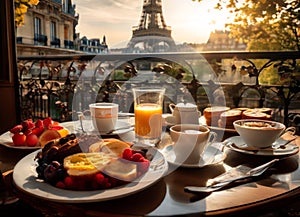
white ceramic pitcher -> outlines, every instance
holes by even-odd
[[[200,111],[198,111],[197,106],[191,103],[179,103],[175,105],[175,104],[172,103],[168,105],[175,119],[175,124],[199,124]]]

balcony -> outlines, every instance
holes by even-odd
[[[97,101],[113,101],[117,100],[120,105],[120,111],[131,112],[132,95],[130,91],[132,86],[139,84],[162,85],[167,86],[168,90],[163,112],[168,112],[168,103],[192,100],[196,103],[200,111],[211,105],[225,105],[232,108],[239,107],[247,107],[251,108],[262,107],[269,107],[273,109],[273,119],[284,122],[288,125],[294,124],[289,121],[289,116],[293,113],[299,113],[300,104],[299,83],[300,72],[297,67],[292,71],[287,65],[292,62],[299,62],[300,56],[299,52],[221,52],[187,53],[174,52],[173,53],[139,54],[115,54],[91,55],[51,56],[27,57],[18,57],[21,109],[22,119],[31,118],[35,119],[50,116],[59,121],[71,120],[77,112],[87,109],[89,103]],[[286,78],[286,82],[281,81]]]
[[[60,48],[60,39],[55,37],[51,40],[50,45],[57,48]]]
[[[69,40],[64,40],[64,47],[67,49],[74,49],[74,42]]]
[[[48,46],[47,45],[47,43],[48,39],[46,35],[38,34],[34,34],[34,45]]]

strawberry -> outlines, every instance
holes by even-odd
[[[23,131],[25,131],[29,129],[30,129],[29,126],[29,121],[27,120],[24,121],[23,120],[21,124],[23,128]]]
[[[132,153],[132,149],[128,148],[127,148],[123,151],[122,156],[123,158],[127,160],[131,160],[131,158],[133,154]]]
[[[33,119],[28,119],[27,121],[28,125],[28,129],[31,129],[35,127],[35,123],[31,120]]]
[[[14,134],[22,131],[23,130],[23,126],[21,125],[17,125],[11,129],[10,132]]]
[[[61,181],[58,181],[55,186],[58,188],[65,189],[66,187],[65,183]]]
[[[64,183],[67,189],[72,189],[74,186],[74,182],[73,178],[69,177],[71,176],[66,176],[64,180]]]
[[[45,118],[43,121],[43,124],[45,128],[49,128],[48,129],[52,127],[52,118],[51,117],[47,117],[49,118]]]
[[[64,128],[61,126],[56,125],[52,125],[51,129],[56,130],[60,130]]]
[[[36,127],[32,129],[32,133],[38,136],[38,137],[43,133],[44,129],[44,127],[42,126],[40,127]]]
[[[21,131],[27,136],[32,133],[32,130],[31,129],[28,129]]]
[[[104,183],[105,179],[105,178],[102,173],[98,173],[95,175],[95,179],[98,184],[102,185]]]
[[[142,173],[148,172],[146,171],[148,170],[150,165],[150,161],[146,159],[145,158],[143,162],[138,162],[138,170]]]
[[[38,119],[35,123],[35,127],[38,128],[45,126],[43,125],[43,121],[40,119]]]
[[[144,156],[143,158],[142,154],[138,153],[136,153],[132,155],[131,160],[135,162],[143,162],[144,160]]]

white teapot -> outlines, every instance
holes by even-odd
[[[169,107],[175,120],[175,124],[199,124],[200,111],[198,111],[197,106],[191,103],[179,103],[175,105],[176,104],[171,103],[170,105],[169,103]]]

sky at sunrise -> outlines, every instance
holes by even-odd
[[[126,46],[132,35],[132,27],[140,25],[139,24],[142,13],[143,0],[74,0],[72,1],[76,6],[76,11],[79,15],[79,23],[76,28],[76,32],[80,33],[80,37],[86,36],[89,38],[98,38],[102,39],[105,34],[106,38],[106,41],[111,48],[120,48]],[[213,9],[216,0],[204,0],[200,3],[196,1],[188,0],[162,0],[162,5],[163,15],[166,25],[170,26],[172,31],[172,36],[176,44],[180,44],[185,42],[190,43],[205,43],[209,36],[210,32],[216,29],[220,30],[224,30],[224,25],[229,15],[226,11],[220,11]]]

